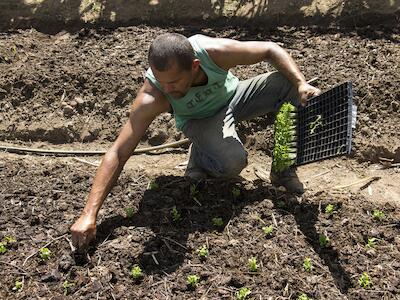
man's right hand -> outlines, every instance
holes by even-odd
[[[96,233],[96,218],[83,212],[77,221],[71,226],[72,240],[73,245],[77,248],[78,251],[85,251],[91,241],[95,239]]]

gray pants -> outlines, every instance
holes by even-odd
[[[216,177],[233,177],[239,174],[243,168],[247,165],[247,154],[236,132],[235,124],[240,121],[247,120],[272,112],[277,111],[283,102],[289,101],[296,105],[299,103],[297,91],[291,83],[279,72],[266,73],[247,80],[240,82],[236,91],[229,105],[220,110],[217,114],[211,117],[202,119],[194,119],[187,121],[183,128],[183,133],[193,142],[191,153],[190,161],[210,175]]]

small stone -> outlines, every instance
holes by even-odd
[[[74,100],[73,100],[71,101],[70,102],[70,106],[75,107],[79,104]]]
[[[342,218],[341,225],[343,226],[347,225],[349,223],[349,219],[345,218],[343,220]]]
[[[361,130],[361,133],[365,136],[370,136],[371,131],[370,130],[368,127],[369,126],[363,126]]]
[[[69,117],[73,115],[74,113],[73,107],[69,106],[71,105],[67,105],[63,108],[63,112],[64,116]]]
[[[392,110],[396,112],[399,110],[399,106],[400,106],[398,102],[396,101],[392,101],[391,104]]]
[[[55,269],[49,274],[47,274],[41,277],[40,281],[45,282],[53,282],[58,281],[60,280],[60,276],[59,272]]]
[[[84,104],[85,101],[84,100],[82,97],[75,97],[75,99],[74,99],[78,105],[80,105]]]
[[[58,206],[58,208],[60,211],[64,211],[68,210],[68,204],[64,202],[60,203]]]
[[[69,255],[64,254],[60,259],[58,267],[60,271],[64,272],[68,272],[69,271],[71,267],[74,262],[72,257]]]
[[[380,233],[377,229],[373,228],[369,231],[369,236],[372,237],[376,237],[380,236]]]

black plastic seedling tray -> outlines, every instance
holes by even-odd
[[[304,107],[299,108],[297,119],[297,155],[295,164],[300,165],[332,157],[340,155],[349,154],[351,150],[352,132],[353,123],[355,123],[353,112],[352,82],[346,82],[329,90],[316,97],[310,99]]]

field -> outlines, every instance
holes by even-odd
[[[189,36],[197,33],[243,40],[271,40],[280,44],[290,52],[307,78],[319,77],[315,84],[323,91],[347,80],[353,81],[355,103],[359,106],[352,155],[299,167],[299,176],[307,188],[304,196],[296,197],[272,186],[264,176],[270,171],[272,143],[271,115],[238,125],[249,154],[249,164],[241,174],[242,179],[233,181],[208,180],[195,186],[184,180],[182,164],[187,160],[187,145],[173,150],[168,149],[132,156],[100,212],[96,240],[86,257],[73,255],[69,229],[83,209],[100,156],[76,157],[43,156],[0,152],[0,238],[7,248],[0,256],[0,299],[236,299],[240,289],[246,287],[252,292],[246,299],[297,299],[303,293],[314,299],[400,299],[400,88],[400,37],[399,28],[279,28],[272,31],[261,28],[217,27],[207,28],[192,26],[163,28],[139,26],[113,29],[84,29],[49,35],[32,29],[0,33],[0,145],[52,149],[105,150],[110,146],[129,113],[129,107],[142,83],[147,64],[147,50],[152,40],[162,32],[175,31]],[[183,135],[175,129],[173,117],[166,113],[153,122],[139,147],[153,146],[182,139]],[[233,72],[242,79],[273,70],[266,62],[256,65],[236,68]],[[142,267],[142,277],[135,281],[129,273],[135,265]],[[187,277],[192,274],[200,277],[196,288],[187,287]],[[49,259],[40,258],[41,247],[47,247],[51,252]],[[197,250],[204,246],[208,249],[208,257],[202,258]],[[251,272],[248,261],[255,257],[257,268]],[[364,280],[361,287],[360,279],[364,272],[368,274],[371,284]],[[273,231],[268,235],[262,230],[271,225]],[[306,258],[310,258],[311,270],[304,266]],[[215,218],[221,218],[222,224],[216,224]],[[180,217],[171,213],[175,207]],[[19,289],[15,281],[23,282]]]

